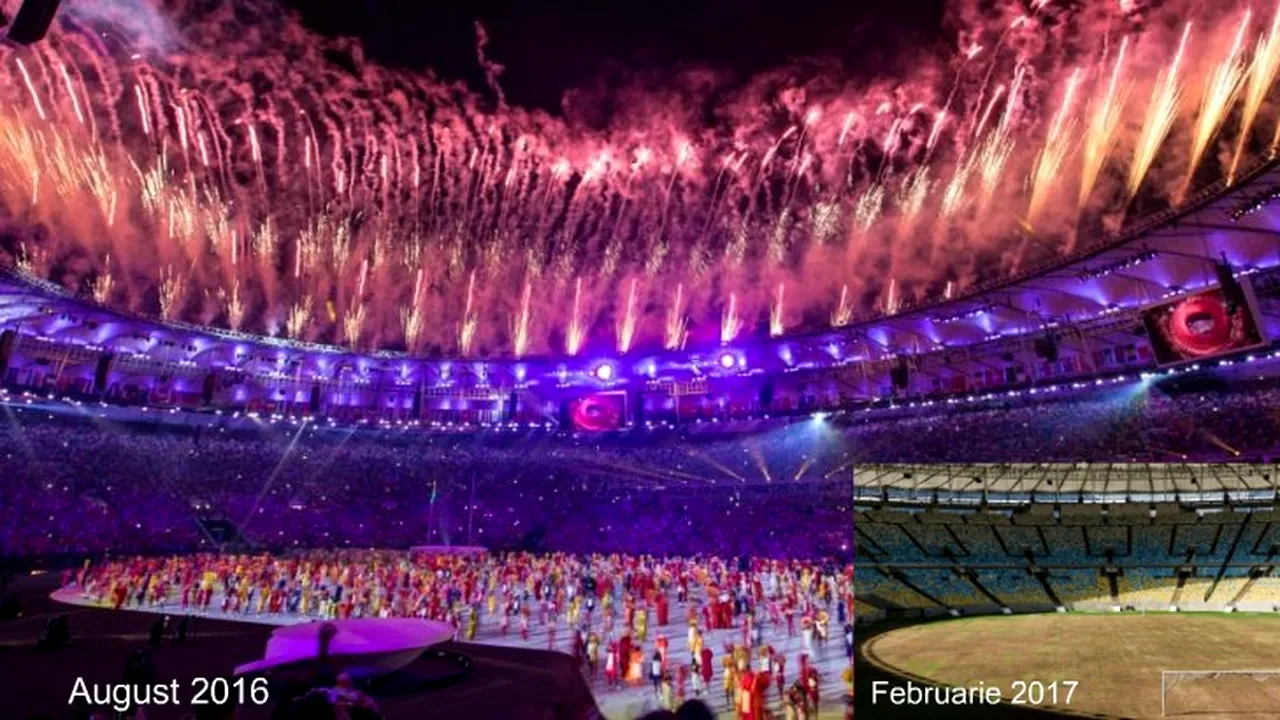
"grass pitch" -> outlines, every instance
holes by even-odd
[[[1038,707],[1097,717],[1158,718],[1161,713],[1161,670],[1280,670],[1280,616],[1218,613],[1094,614],[1071,613],[967,618],[905,627],[872,638],[864,649],[866,659],[891,671],[939,684],[966,687],[980,683],[1001,688],[1005,700],[1015,695],[1014,681],[1077,681],[1079,685],[1068,705],[1061,692],[1055,705],[1048,698]],[[1169,717],[1233,720],[1280,717],[1280,675],[1263,681],[1242,677],[1221,677],[1211,680],[1182,678],[1168,694]]]

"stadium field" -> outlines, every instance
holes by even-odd
[[[1024,688],[1014,683],[1043,683],[1044,696],[1038,707],[1077,716],[1101,718],[1160,718],[1162,670],[1278,670],[1276,676],[1223,676],[1179,679],[1167,693],[1168,717],[1218,718],[1236,720],[1280,717],[1280,616],[1253,614],[1184,613],[1108,614],[1071,613],[964,618],[902,627],[870,638],[863,647],[864,659],[881,669],[923,683],[956,687],[997,686],[1006,702]],[[1078,683],[1068,703],[1068,680]],[[1059,682],[1056,703],[1049,683]]]

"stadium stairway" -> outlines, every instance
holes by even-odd
[[[225,518],[217,517],[197,517],[196,521],[202,534],[207,538],[212,545],[225,552],[241,552],[253,549],[254,545],[240,531],[236,524]]]
[[[1176,607],[1180,607],[1183,592],[1186,586],[1187,574],[1180,571],[1177,575],[1177,581],[1171,601],[1172,606]]]

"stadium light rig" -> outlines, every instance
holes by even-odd
[[[615,380],[616,376],[616,369],[612,364],[606,361],[597,365],[592,369],[591,374],[596,380],[602,383],[609,383]]]
[[[1269,188],[1248,198],[1238,206],[1230,210],[1228,214],[1232,222],[1238,222],[1241,218],[1259,211],[1273,201],[1280,197],[1280,184]]]
[[[1147,262],[1157,258],[1158,252],[1147,250],[1136,255],[1114,262],[1092,268],[1081,272],[1078,276],[1079,282],[1086,282],[1090,280],[1100,278]]]

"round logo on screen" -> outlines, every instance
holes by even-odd
[[[1232,321],[1220,299],[1202,295],[1187,299],[1176,306],[1168,323],[1169,335],[1174,345],[1186,355],[1201,356],[1217,353],[1226,349],[1234,342]]]
[[[622,416],[621,404],[616,395],[596,394],[581,399],[575,402],[572,409],[572,419],[577,428],[589,431],[599,431],[616,429],[621,426]]]

